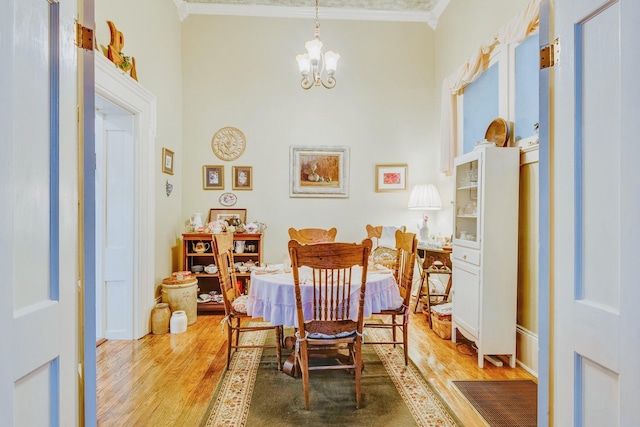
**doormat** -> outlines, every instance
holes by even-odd
[[[453,381],[453,383],[468,401],[490,426],[507,426],[511,427],[522,426],[537,427],[537,384],[530,380],[471,380],[469,381]]]

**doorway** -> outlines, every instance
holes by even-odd
[[[95,56],[95,84],[96,108],[103,110],[96,119],[96,155],[116,156],[113,161],[106,160],[103,164],[112,168],[111,175],[116,178],[116,189],[96,192],[96,203],[107,203],[99,209],[108,215],[96,218],[97,228],[106,230],[106,233],[96,234],[96,259],[97,263],[96,282],[100,285],[96,293],[96,305],[85,309],[93,311],[87,316],[96,316],[97,339],[103,338],[135,340],[150,332],[150,314],[155,303],[154,264],[155,232],[155,186],[154,159],[158,158],[155,153],[156,98],[133,79],[117,70],[109,60],[100,55]],[[109,141],[115,142],[115,151],[109,153],[110,148],[99,149],[105,129],[109,129]],[[101,185],[100,181],[111,184],[104,168],[97,168],[96,186]],[[111,237],[116,240],[117,245],[112,245]],[[97,127],[100,119],[103,131]],[[101,285],[110,281],[109,287]],[[121,179],[124,174],[129,178]],[[111,276],[115,272],[119,276]]]
[[[96,158],[95,181],[96,225],[96,337],[97,343],[103,339],[129,339],[133,334],[133,247],[133,221],[135,214],[133,195],[135,184],[133,177],[134,165],[133,114],[96,95],[95,102],[95,146]]]

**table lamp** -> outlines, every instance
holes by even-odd
[[[420,184],[413,187],[409,198],[408,207],[411,210],[419,210],[424,211],[441,209],[441,199],[437,188],[432,184]],[[418,224],[419,232],[419,241],[425,243],[429,240],[428,217],[425,212],[420,223]]]

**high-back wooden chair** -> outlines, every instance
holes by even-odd
[[[389,320],[383,323],[371,322],[365,324],[365,327],[391,329],[391,340],[383,341],[366,341],[365,344],[402,344],[404,349],[405,365],[408,365],[408,349],[409,309],[417,251],[417,239],[415,233],[403,233],[397,230],[396,235],[397,256],[396,260],[397,266],[396,280],[402,300],[402,304],[398,307],[374,313],[379,320],[381,316],[383,321]],[[398,331],[402,332],[402,338],[398,338]]]
[[[380,239],[382,238],[386,227],[381,225],[379,226],[375,226],[368,224],[365,226],[367,233],[367,238],[371,238],[375,243],[374,247],[379,246]],[[401,226],[397,227],[388,227],[394,229],[398,229],[403,232],[406,232],[406,226]],[[395,230],[394,233],[395,235]]]
[[[356,394],[356,408],[360,408],[361,400],[362,347],[363,318],[368,260],[372,245],[371,239],[365,239],[360,244],[336,242],[304,245],[295,240],[291,240],[288,245],[292,263],[296,303],[298,330],[296,334],[296,361],[299,365],[302,378],[305,403],[305,408],[309,410],[309,371],[327,369],[351,369],[355,371]],[[310,365],[309,360],[315,355],[326,355],[327,351],[336,352],[347,349],[349,356],[346,363],[338,365]],[[302,293],[306,294],[305,303],[312,302],[302,307]]]
[[[283,327],[270,325],[252,326],[246,325],[247,316],[246,311],[246,301],[241,302],[244,298],[238,288],[233,255],[233,233],[223,233],[221,234],[213,234],[212,241],[212,247],[218,269],[219,280],[225,311],[225,319],[227,326],[227,360],[226,367],[229,368],[232,349],[253,348],[276,348],[277,358],[278,369],[282,370],[281,359],[281,346]],[[274,329],[276,336],[276,343],[272,345],[240,345],[240,334],[246,332],[253,332]],[[241,324],[243,319],[245,321],[245,325]]]
[[[367,238],[370,238],[375,242],[372,254],[373,263],[382,265],[388,268],[395,269],[396,267],[397,252],[393,243],[393,237],[398,230],[402,232],[406,232],[406,226],[395,227],[387,226],[375,226],[368,224],[366,226]]]
[[[400,251],[401,249],[407,252],[415,254],[414,261],[416,256],[417,258],[418,241],[415,233],[410,233],[402,231],[396,231],[395,235],[396,260],[394,268],[394,277],[399,284],[400,272],[401,268],[400,261],[401,254]]]
[[[329,242],[334,242],[337,234],[337,228],[334,227],[329,229],[312,228],[296,229],[292,227],[288,229],[289,238],[304,244],[320,243]]]

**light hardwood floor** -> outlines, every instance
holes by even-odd
[[[106,426],[198,426],[225,367],[226,335],[221,332],[221,315],[200,315],[196,323],[188,327],[187,333],[178,334],[148,335],[137,341],[106,341],[97,348],[97,387],[98,425]],[[465,426],[477,426],[484,425],[483,421],[452,385],[451,380],[462,379],[537,379],[521,368],[496,367],[486,362],[484,370],[477,367],[477,357],[469,345],[443,340],[430,330],[424,315],[411,313],[410,326],[410,357],[424,375],[434,386]]]

